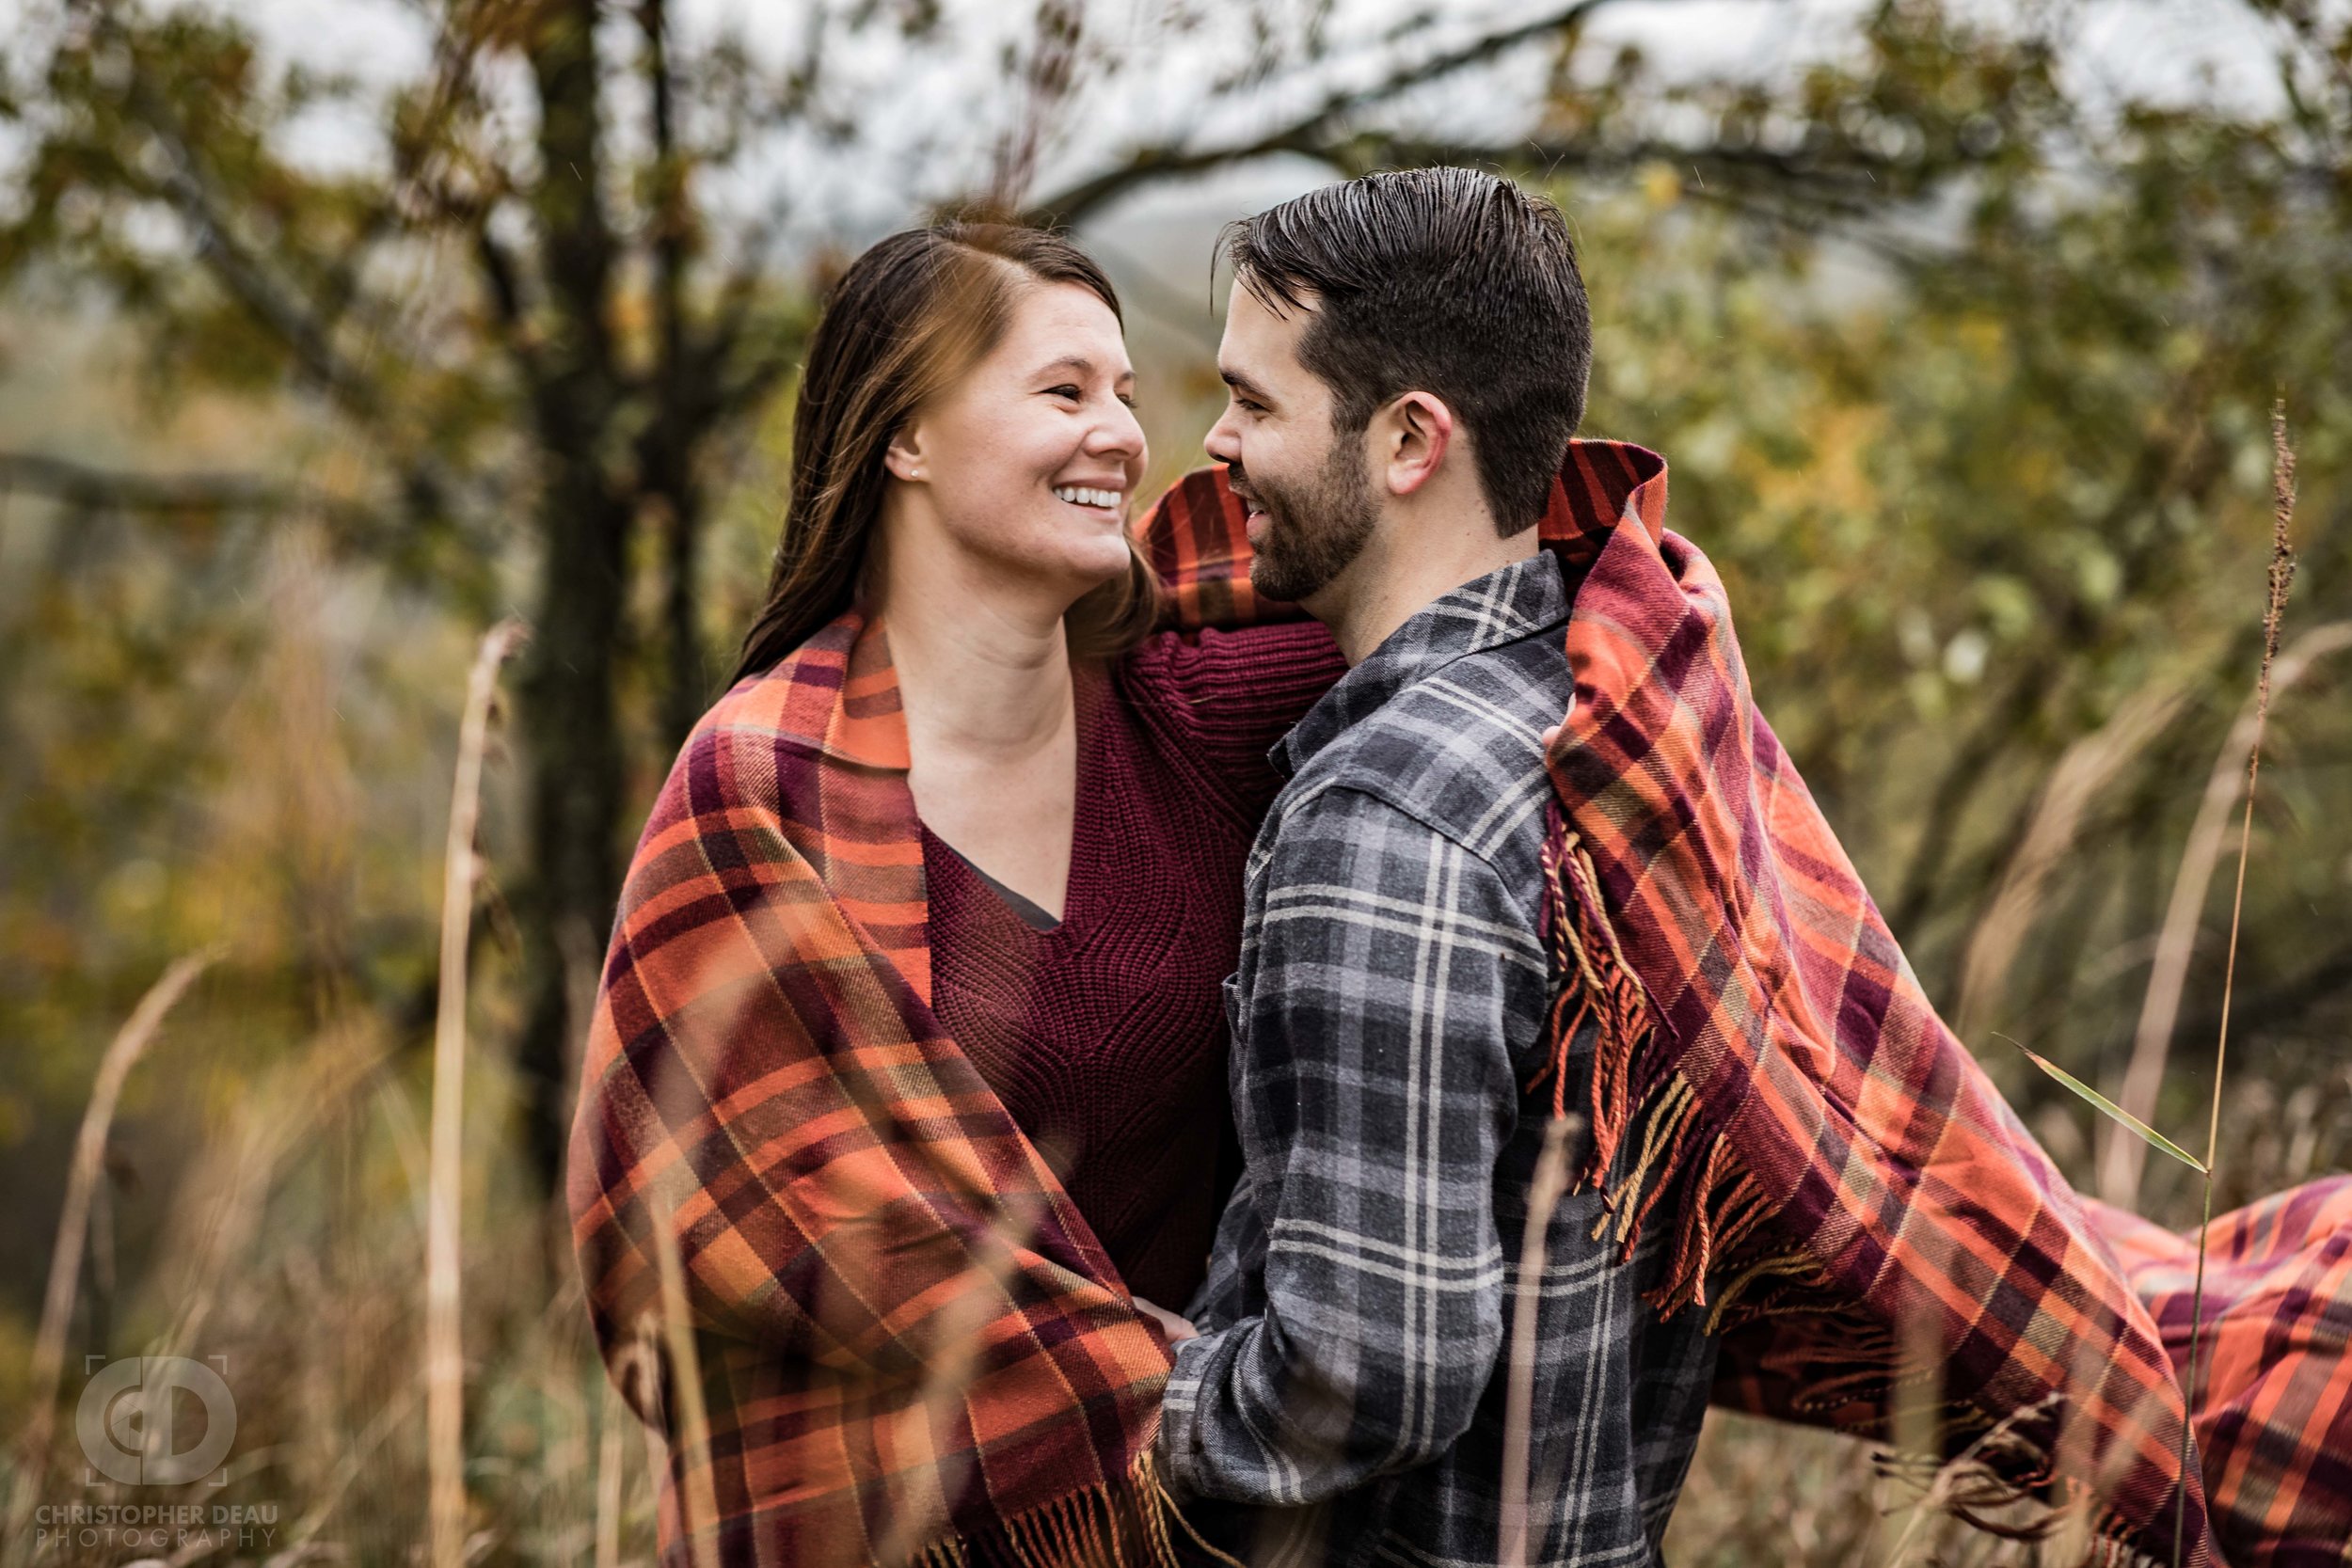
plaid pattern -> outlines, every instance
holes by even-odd
[[[2220,1337],[2196,1401],[2202,1475],[2177,1466],[2184,1398],[2174,1371],[2190,1311],[2179,1240],[2078,1198],[1932,1009],[1831,831],[1754,704],[1720,579],[1696,547],[1664,530],[1665,464],[1637,447],[1577,443],[1546,528],[1565,556],[1585,569],[1565,640],[1575,700],[1550,764],[1565,816],[1551,846],[1557,895],[1606,1039],[1588,1088],[1597,1140],[1587,1172],[1607,1186],[1610,1155],[1627,1143],[1658,1144],[1661,1157],[1611,1197],[1637,1234],[1645,1212],[1668,1221],[1677,1259],[1661,1309],[1699,1302],[1731,1324],[1716,1392],[1728,1403],[1883,1433],[1899,1381],[1939,1390],[1952,1444],[1983,1437],[1977,1455],[2010,1486],[2084,1505],[2106,1561],[2172,1561],[2176,1505],[2186,1519],[2184,1562],[2336,1562],[2352,1534],[2352,1491],[2344,1484],[2352,1363],[2344,1357],[2352,1201],[2340,1184],[2305,1189],[2217,1224],[2216,1243],[2243,1250],[2205,1306]]]
[[[660,1506],[662,1562],[796,1568],[893,1561],[1170,1562],[1174,1556],[1151,1457],[1168,1354],[1061,1186],[932,1015],[919,826],[908,787],[905,729],[883,629],[852,610],[766,673],[741,681],[697,724],[655,804],[628,872],[593,1021],[569,1160],[569,1204],[592,1323],[610,1370],[633,1408],[669,1439]],[[1140,526],[1140,544],[1168,583],[1171,626],[1279,619],[1252,601],[1240,509],[1205,475],[1174,489]],[[681,1284],[696,1365],[674,1365],[660,1329],[666,1253]]]
[[[2193,1421],[2217,1540],[2236,1568],[2291,1568],[2343,1563],[2352,1549],[2352,1401],[2344,1391],[2352,1368],[2352,1177],[2337,1175],[2273,1196],[2216,1220],[2208,1234],[2201,1336]],[[2085,1198],[2153,1316],[2175,1368],[2187,1377],[2196,1266],[2194,1231],[2185,1237]]]
[[[1164,1466],[1178,1490],[1258,1508],[1224,1523],[1229,1543],[1248,1561],[1487,1565],[1500,1560],[1507,1345],[1530,1186],[1553,1096],[1543,1085],[1554,980],[1538,917],[1549,784],[1540,740],[1569,677],[1561,640],[1569,604],[1558,562],[1542,553],[1451,593],[1413,616],[1334,687],[1275,750],[1290,779],[1263,826],[1248,869],[1240,971],[1229,984],[1234,1102],[1247,1172],[1222,1225],[1210,1282],[1194,1304],[1204,1337],[1177,1345],[1160,1442]],[[1694,1307],[1659,1325],[1640,1299],[1664,1281],[1668,1254],[1654,1235],[1627,1261],[1591,1238],[1604,1200],[1590,1189],[1561,1204],[1549,1225],[1534,1323],[1531,1541],[1539,1562],[1648,1563],[1686,1470],[1707,1404],[1714,1348]]]

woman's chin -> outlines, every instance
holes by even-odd
[[[1067,605],[1125,576],[1132,559],[1123,526],[1114,521],[1101,530],[1089,530],[1083,535],[1066,526],[1046,536],[1016,540],[975,541],[980,582],[993,580],[1024,597],[1044,593]]]
[[[1125,576],[1131,557],[1123,529],[1115,527],[1107,536],[1070,543],[1051,570],[1083,584],[1081,592],[1087,592]]]

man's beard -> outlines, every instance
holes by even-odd
[[[1276,600],[1303,600],[1325,587],[1358,557],[1369,538],[1377,516],[1359,443],[1340,435],[1315,475],[1295,487],[1234,467],[1233,474],[1246,493],[1269,513],[1253,553],[1251,581],[1256,593]]]

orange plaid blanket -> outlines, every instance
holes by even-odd
[[[1931,1006],[1814,800],[1755,705],[1721,581],[1698,548],[1664,529],[1665,463],[1635,446],[1577,443],[1547,522],[1548,539],[1581,574],[1566,641],[1576,691],[1551,762],[1560,808],[1550,846],[1555,918],[1582,982],[1563,993],[1563,1022],[1595,1008],[1611,1044],[1588,1088],[1594,1148],[1583,1174],[1611,1196],[1628,1248],[1646,1215],[1671,1221],[1679,1267],[1655,1305],[1708,1304],[1726,1333],[1718,1402],[1876,1435],[1894,1435],[1905,1404],[1942,1424],[1946,1454],[1967,1454],[1980,1481],[1954,1494],[1989,1528],[2044,1530],[2073,1515],[2102,1562],[2342,1564],[2352,1519],[2352,1178],[2322,1180],[2217,1221],[2212,1230],[2201,1386],[2184,1402],[2194,1243],[2074,1194]],[[1993,1505],[2030,1497],[2047,1505],[2029,1525]],[[2185,1402],[2199,1463],[2178,1465]]]

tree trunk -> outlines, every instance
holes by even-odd
[[[707,657],[701,629],[698,577],[703,500],[690,475],[683,471],[691,460],[679,453],[679,471],[660,493],[664,503],[658,511],[663,528],[666,557],[665,610],[667,663],[662,712],[664,741],[674,749],[680,745],[715,695],[710,689],[715,675]]]
[[[527,49],[540,104],[539,177],[530,199],[539,239],[550,325],[530,392],[542,472],[538,522],[542,554],[534,641],[521,681],[520,730],[525,740],[532,879],[522,911],[526,1015],[516,1055],[527,1096],[526,1148],[547,1192],[560,1191],[574,1091],[574,1064],[616,901],[620,874],[619,814],[624,770],[613,680],[626,604],[632,502],[612,465],[627,442],[619,434],[626,404],[608,317],[614,245],[601,200],[602,84],[594,43],[596,0],[545,0],[530,21]]]
[[[625,593],[628,510],[589,475],[563,474],[548,490],[542,519],[545,548],[534,641],[521,684],[520,729],[526,744],[532,861],[536,872],[523,912],[525,1019],[516,1052],[527,1097],[527,1147],[534,1171],[549,1192],[559,1191],[573,1098],[575,1064],[617,898],[623,761],[612,683]]]

